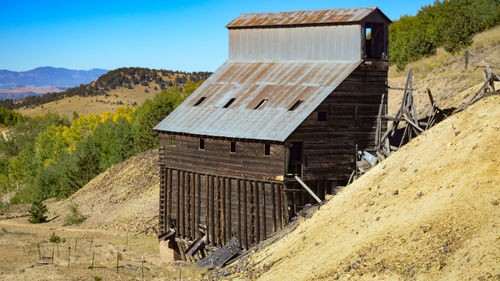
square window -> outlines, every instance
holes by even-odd
[[[327,113],[325,112],[321,111],[319,112],[318,113],[318,121],[326,121],[327,117]]]

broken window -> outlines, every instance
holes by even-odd
[[[270,144],[265,144],[265,155],[270,155]]]
[[[205,145],[204,139],[200,139],[199,142],[199,148],[200,150],[204,150],[205,146],[204,143]]]
[[[385,38],[386,37],[385,32],[385,27],[384,23],[371,23],[367,22],[365,25],[365,34],[364,38],[365,42],[365,54],[366,58],[371,59],[386,59],[387,54]]]
[[[236,142],[231,142],[231,151],[232,153],[236,152]]]

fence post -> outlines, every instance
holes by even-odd
[[[119,253],[117,250],[116,265],[116,272],[118,275],[119,265]]]
[[[71,252],[71,247],[69,245],[68,250],[68,269],[70,266],[70,256],[71,258],[70,254]]]
[[[38,246],[38,250],[39,260],[41,260],[41,256],[40,243],[38,243],[37,246]]]
[[[93,242],[93,235],[91,238],[90,247],[89,245],[89,250],[91,250]]]
[[[465,53],[465,69],[469,68],[468,67],[469,61],[469,50],[466,50]]]
[[[55,249],[55,245],[53,245],[52,258],[51,256],[52,264],[54,263],[54,257]]]
[[[91,267],[93,270],[94,266],[94,261],[95,251],[93,251],[92,254],[92,262]]]
[[[142,281],[144,280],[144,257],[142,257],[141,262],[141,277]]]

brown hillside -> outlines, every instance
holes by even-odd
[[[132,157],[121,163],[114,165],[95,178],[67,199],[47,204],[51,217],[59,215],[57,219],[53,220],[48,224],[60,225],[64,217],[69,211],[69,204],[73,202],[78,204],[78,209],[87,218],[80,227],[87,228],[98,228],[108,230],[128,230],[132,232],[144,232],[153,233],[157,227],[158,217],[159,187],[159,169],[157,165],[157,150],[152,150]]]
[[[136,105],[140,105],[147,99],[153,99],[156,94],[160,92],[160,90],[154,90],[155,85],[147,87],[140,85],[135,85],[133,89],[122,87],[109,91],[106,95],[102,95],[85,97],[76,96],[64,98],[60,100],[49,102],[40,106],[28,107],[23,107],[15,110],[24,115],[31,116],[35,116],[48,113],[50,111],[55,111],[72,119],[73,112],[80,114],[100,114],[104,112],[114,112],[119,107],[128,106],[135,107]],[[149,93],[145,93],[145,89],[148,89]]]
[[[251,256],[248,265],[243,261],[225,270],[236,272],[230,277],[269,280],[438,280],[500,279],[500,168],[500,96],[496,95],[483,99],[462,112],[452,116],[415,139],[338,194],[284,238]]]

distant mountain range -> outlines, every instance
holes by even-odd
[[[7,70],[0,70],[0,99],[4,99],[8,98],[17,99],[32,95],[40,95],[49,92],[57,92],[70,87],[74,87],[83,84],[87,84],[95,80],[102,75],[108,72],[108,70],[100,69],[92,69],[87,71],[83,70],[73,70],[64,68],[46,67],[39,67],[31,70],[19,72]]]

